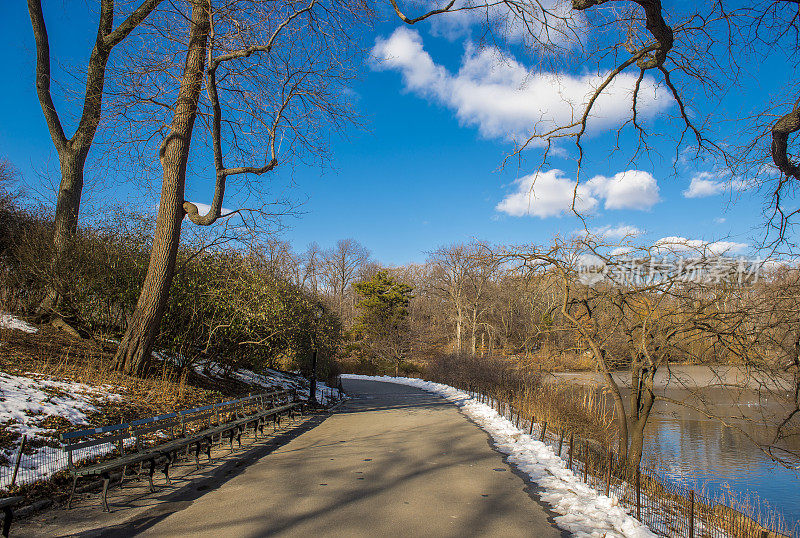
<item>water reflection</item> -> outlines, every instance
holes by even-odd
[[[667,472],[670,478],[712,495],[727,491],[744,500],[754,492],[762,500],[762,504],[781,512],[788,522],[800,521],[800,476],[796,470],[790,470],[775,463],[741,432],[685,407],[661,401],[654,410],[654,414],[649,425],[645,453],[648,460]],[[750,435],[757,437],[765,435],[753,427],[748,419],[772,416],[778,411],[759,399],[757,395],[731,394],[723,389],[707,389],[702,394],[677,391],[671,391],[670,398],[687,402],[691,405],[702,403],[721,416],[730,417]]]

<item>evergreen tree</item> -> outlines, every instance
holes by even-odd
[[[408,325],[408,307],[413,294],[413,288],[396,280],[385,271],[380,271],[368,280],[353,285],[360,299],[358,306],[361,312],[357,320],[353,333],[359,344],[360,350],[373,361],[394,364],[395,375],[399,375],[400,367],[410,345],[410,331]]]

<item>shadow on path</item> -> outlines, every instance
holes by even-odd
[[[112,537],[117,538],[135,536],[162,521],[171,514],[185,509],[192,505],[194,501],[206,494],[219,488],[235,477],[241,474],[249,467],[299,436],[316,427],[331,416],[329,412],[321,412],[288,430],[279,432],[267,442],[249,448],[239,453],[236,458],[226,462],[215,469],[206,478],[192,481],[185,486],[171,493],[163,500],[151,508],[122,523],[112,526],[63,536],[94,537]]]

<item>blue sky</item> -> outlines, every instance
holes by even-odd
[[[511,72],[530,69],[521,53],[494,66],[470,45],[469,32],[453,33],[427,23],[409,28],[385,22],[364,38],[365,45],[383,54],[384,62],[369,61],[352,87],[358,111],[365,116],[366,130],[351,129],[345,139],[334,140],[332,168],[285,167],[272,176],[273,191],[304,201],[299,215],[287,218],[284,236],[300,251],[312,240],[327,248],[340,238],[354,237],[372,251],[376,259],[389,265],[423,261],[427,252],[440,245],[477,239],[502,243],[548,243],[554,234],[569,235],[581,226],[578,219],[560,210],[563,191],[574,179],[574,162],[555,156],[532,185],[536,197],[530,200],[530,175],[541,152],[535,148],[525,152],[523,165],[500,165],[512,147],[508,137],[515,130],[523,131],[531,103],[554,109],[545,86],[521,95]],[[589,141],[581,189],[592,229],[619,230],[622,225],[642,231],[642,242],[673,236],[709,241],[724,240],[735,243],[737,252],[746,253],[760,236],[761,198],[749,191],[738,193],[735,203],[718,186],[722,179],[707,166],[687,160],[674,168],[674,147],[668,139],[655,143],[664,156],[630,162],[609,152],[609,128],[599,130]],[[30,192],[44,191],[37,169],[57,170],[57,163],[34,90],[33,42],[27,12],[23,2],[2,2],[0,6],[2,60],[6,66],[0,82],[0,150],[20,171]],[[54,61],[66,65],[85,62],[95,30],[82,12],[67,14],[64,3],[47,3],[45,15],[49,23]],[[116,201],[146,206],[146,194],[119,178],[103,178],[84,204],[87,211]],[[190,177],[188,195],[194,201],[209,203],[212,193],[209,181]],[[669,112],[674,105],[654,92],[651,125],[657,131],[661,112]],[[76,82],[59,69],[55,79],[69,89]],[[757,83],[749,82],[748,91],[754,96],[765,95]],[[694,177],[696,198],[685,196]],[[70,102],[59,97],[59,110],[68,111]],[[740,92],[728,106],[742,106]],[[226,207],[236,207],[235,197],[224,202]],[[65,95],[61,87],[54,87],[56,95]]]

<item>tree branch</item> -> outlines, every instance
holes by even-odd
[[[455,3],[455,0],[451,0],[444,8],[433,10],[420,16],[413,18],[408,18],[400,9],[396,1],[397,0],[390,0],[391,3],[396,13],[401,20],[407,24],[412,25],[416,23],[438,14],[449,12]]]
[[[45,23],[41,4],[41,0],[28,0],[28,7],[36,45],[37,58],[36,71],[36,86],[38,98],[53,141],[59,154],[66,147],[67,141],[64,131],[53,102],[50,91],[51,76],[49,39]]]

